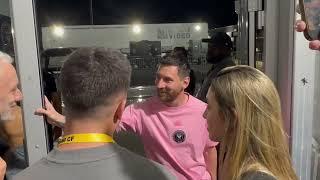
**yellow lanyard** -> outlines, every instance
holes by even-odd
[[[58,140],[58,145],[76,143],[113,143],[115,142],[112,137],[105,134],[91,133],[87,133],[89,134],[72,134],[64,136]]]

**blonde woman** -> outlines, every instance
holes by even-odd
[[[279,96],[271,80],[265,75],[257,69],[246,66],[236,66],[223,69],[213,81],[207,95],[208,105],[207,109],[204,115],[208,122],[208,129],[212,140],[220,142],[220,153],[218,162],[219,166],[218,174],[219,180],[296,180],[297,178],[291,164],[287,141],[286,140],[286,134],[283,129]]]

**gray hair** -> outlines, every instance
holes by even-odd
[[[8,63],[12,64],[13,62],[13,58],[9,55],[8,54],[1,51],[0,52],[0,61],[7,63]]]

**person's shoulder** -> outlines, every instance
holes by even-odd
[[[235,66],[236,64],[232,58],[233,57],[229,56],[225,58],[223,62],[222,60],[224,66],[227,67],[231,66]]]
[[[141,171],[144,175],[143,176],[145,177],[149,177],[155,180],[174,180],[176,179],[170,171],[162,165],[158,163],[141,156],[134,153],[126,149],[119,146],[118,149],[122,157],[120,158],[126,161],[128,166],[131,163],[130,167],[136,169],[136,171]],[[131,171],[135,171],[134,169],[131,169]]]
[[[118,150],[120,153],[122,157],[120,158],[122,159],[129,165],[130,163],[131,171],[136,171],[141,172],[139,176],[143,174],[143,178],[151,178],[154,180],[174,180],[176,179],[170,171],[162,165],[158,163],[141,156],[138,155],[126,149],[119,146],[118,145]]]
[[[12,177],[12,180],[29,180],[34,179],[34,175],[40,173],[41,173],[41,167],[43,167],[43,164],[47,162],[46,158],[43,158],[33,164]]]
[[[191,95],[189,95],[189,99],[191,100],[192,106],[198,106],[196,107],[206,108],[207,106],[207,104],[206,103]]]
[[[267,173],[260,171],[250,171],[245,173],[241,176],[241,180],[275,180],[277,179],[273,176]]]

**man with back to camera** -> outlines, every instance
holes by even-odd
[[[207,57],[207,61],[208,63],[213,64],[211,69],[208,72],[206,77],[203,82],[200,89],[196,95],[197,98],[204,102],[206,102],[206,98],[207,92],[211,84],[212,79],[216,77],[218,73],[219,72],[223,69],[230,66],[234,66],[235,64],[232,59],[231,54],[233,48],[233,44],[230,37],[226,33],[222,32],[218,32],[213,34],[210,39],[202,39],[202,42],[208,43]]]
[[[18,89],[18,85],[19,83],[16,71],[13,65],[12,66],[13,61],[11,57],[7,54],[0,51],[0,117],[1,121],[10,120],[14,115],[13,116],[14,109],[17,105],[17,101],[18,102],[22,100],[22,94],[20,90]],[[6,166],[6,162],[1,158],[0,159],[0,179],[4,179],[5,177]],[[1,153],[6,153],[8,149],[8,145],[5,145],[4,149],[0,149]]]
[[[190,70],[186,64],[185,60],[174,56],[168,56],[159,62],[155,83],[157,88],[157,96],[148,99],[144,102],[131,105],[126,108],[121,119],[119,130],[123,130],[133,132],[139,135],[144,145],[145,152],[148,158],[166,166],[170,171],[174,173],[179,180],[203,180],[216,179],[216,170],[217,156],[214,142],[209,140],[206,122],[202,115],[206,108],[206,104],[183,91],[188,86],[190,78],[189,77]],[[39,114],[44,114],[48,116],[49,123],[61,126],[62,128],[64,121],[64,116],[57,113],[48,101],[46,103],[47,110],[41,108],[36,111]]]
[[[76,51],[69,56],[62,67],[60,77],[61,91],[65,106],[66,118],[63,138],[58,142],[58,146],[53,149],[46,157],[37,162],[14,177],[13,180],[37,180],[44,179],[49,180],[66,179],[71,180],[88,179],[103,180],[101,179],[124,180],[141,180],[145,179],[174,180],[174,176],[161,165],[134,154],[114,143],[113,134],[123,114],[126,102],[127,92],[130,83],[131,67],[127,59],[119,52],[113,50],[101,48],[84,48]]]

